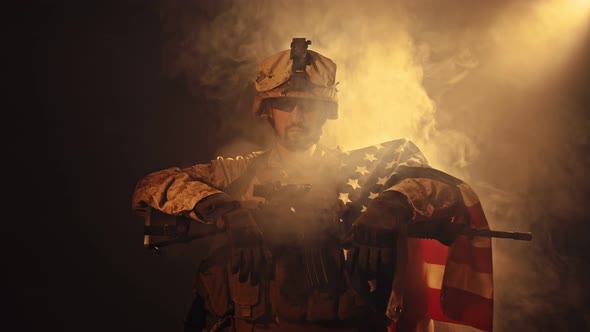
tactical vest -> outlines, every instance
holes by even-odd
[[[201,265],[197,279],[197,290],[204,300],[207,311],[211,314],[209,326],[228,324],[235,326],[242,326],[250,332],[253,326],[280,326],[287,324],[301,327],[301,331],[307,331],[306,326],[323,326],[331,331],[338,331],[345,327],[366,326],[366,319],[374,314],[369,299],[352,287],[343,267],[344,257],[342,250],[333,242],[333,245],[309,247],[277,246],[272,249],[273,264],[263,273],[259,284],[253,287],[249,281],[239,283],[237,274],[232,274],[229,265],[229,254],[227,250],[222,250]]]
[[[330,331],[359,331],[358,327],[368,327],[367,317],[377,317],[368,296],[368,281],[351,280],[344,268],[345,255],[341,245],[342,233],[346,224],[341,220],[343,204],[339,201],[336,186],[339,180],[332,164],[324,169],[319,166],[317,172],[300,177],[292,176],[290,180],[300,184],[313,183],[311,189],[302,196],[298,191],[292,192],[288,191],[266,198],[263,206],[255,211],[255,218],[264,235],[265,243],[272,255],[272,264],[262,275],[259,285],[252,286],[249,281],[239,283],[238,276],[231,273],[228,249],[222,249],[201,264],[196,282],[197,290],[204,300],[207,311],[211,314],[210,329],[230,325],[237,331],[252,331],[254,326],[278,331],[287,330],[287,326],[294,327],[294,331],[311,331],[315,328]],[[233,194],[253,190],[251,182],[272,182],[274,178],[265,178],[271,171],[257,164],[228,190]],[[375,327],[369,331],[378,331]]]

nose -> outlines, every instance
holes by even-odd
[[[300,108],[298,104],[296,104],[293,109],[290,113],[290,118],[292,122],[296,123],[300,122],[304,120],[304,113]]]

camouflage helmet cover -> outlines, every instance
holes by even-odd
[[[293,75],[293,61],[290,56],[290,50],[284,50],[269,57],[262,61],[259,67],[259,75],[255,82],[255,93],[252,113],[256,116],[266,116],[264,108],[261,106],[264,100],[275,98],[303,98],[326,101],[328,106],[327,113],[328,118],[333,119],[337,119],[337,92],[335,79],[336,65],[332,60],[316,52],[307,50],[306,67],[305,65],[306,88],[302,90],[298,90],[292,89],[291,83]]]

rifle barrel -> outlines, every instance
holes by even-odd
[[[467,231],[467,235],[474,236],[492,237],[499,238],[503,238],[528,241],[532,240],[532,233],[528,232],[510,232],[506,231],[486,230],[476,230],[470,229]]]

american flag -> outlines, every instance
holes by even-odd
[[[420,331],[420,324],[430,320],[466,325],[484,331],[491,331],[493,319],[493,278],[491,238],[459,236],[449,248],[434,240],[413,238],[407,240],[406,265],[404,273],[399,271],[389,303],[388,316],[394,320],[389,331]],[[339,169],[343,177],[339,198],[346,208],[345,216],[349,222],[365,211],[370,201],[386,190],[397,190],[407,195],[418,216],[427,220],[453,200],[456,214],[454,222],[465,223],[474,229],[490,229],[478,196],[468,184],[445,173],[432,169],[418,147],[407,139],[401,139],[346,152]],[[396,308],[402,308],[401,317]],[[454,192],[455,196],[448,194]],[[400,285],[395,285],[400,280]]]

